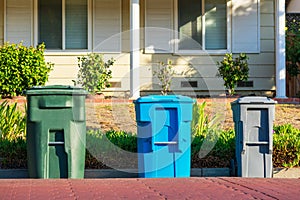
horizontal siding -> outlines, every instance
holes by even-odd
[[[150,81],[154,81],[154,85],[159,83],[152,76],[153,69],[157,66],[158,61],[168,58],[172,59],[178,74],[185,72],[187,79],[180,75],[177,75],[173,84],[174,89],[181,90],[180,81],[189,80],[198,80],[198,86],[197,90],[204,90],[206,86],[211,89],[220,87],[220,80],[216,77],[217,71],[217,67],[210,58],[202,59],[206,57],[191,59],[196,62],[191,62],[190,57],[173,57],[170,55],[164,55],[166,56],[161,56],[151,59],[147,56],[141,56],[140,79],[142,87],[146,87],[150,90],[155,89]],[[244,90],[252,90],[256,89],[261,90],[269,90],[274,89],[275,73],[274,64],[267,64],[266,60],[264,65],[259,62],[263,57],[269,57],[273,54],[252,55],[249,61],[250,65],[250,76],[249,80],[254,80],[254,88],[246,88]],[[78,70],[77,63],[77,56],[73,55],[74,56],[46,56],[46,60],[56,64],[50,75],[48,84],[64,84],[73,85],[72,80],[76,78]],[[112,67],[113,75],[112,81],[121,82],[122,87],[116,90],[125,91],[129,90],[129,80],[130,75],[129,68],[129,54],[117,58],[115,65]],[[213,60],[219,60],[223,57],[217,56]],[[192,67],[188,66],[187,63],[191,63]],[[205,65],[203,61],[207,62]]]
[[[261,22],[261,53],[258,55],[251,55],[251,63],[249,77],[253,80],[254,86],[253,88],[241,88],[247,90],[247,89],[266,90],[275,90],[275,78],[276,74],[275,65],[275,51],[276,53],[275,46],[275,0],[261,0],[261,14],[260,18]]]
[[[260,19],[261,21],[261,26],[266,26],[270,27],[271,26],[275,26],[275,22],[274,20],[275,18],[274,13],[261,13]]]
[[[275,70],[274,65],[251,65],[251,67],[249,71],[249,76],[253,78],[275,78]]]
[[[261,6],[260,10],[261,8],[261,13],[274,13],[274,9],[275,5],[274,6],[275,0],[260,0],[261,2]]]
[[[273,90],[277,89],[275,87],[275,78],[269,77],[271,78],[252,78],[252,79],[254,82],[254,87],[252,88],[248,88],[248,90]]]
[[[77,56],[59,56],[56,55],[52,56],[45,56],[46,61],[49,62],[54,63],[54,69],[50,74],[49,79],[47,83],[49,85],[63,84],[64,85],[73,85],[72,79],[76,79],[76,78],[78,70],[77,63]]]
[[[270,39],[274,40],[275,43],[275,27],[273,26],[264,26],[262,27],[261,28],[261,39]]]
[[[264,52],[275,52],[275,45],[274,40],[261,40],[261,51]]]

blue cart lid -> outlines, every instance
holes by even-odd
[[[86,95],[88,94],[87,91],[80,87],[71,86],[67,85],[50,85],[46,86],[35,86],[27,90],[26,90],[25,94],[28,95]]]
[[[162,102],[166,103],[168,102],[173,103],[171,102],[188,103],[194,103],[194,100],[191,98],[186,96],[178,95],[150,95],[148,96],[140,97],[140,98],[134,101],[134,103],[145,103]]]
[[[257,96],[248,96],[240,98],[233,102],[231,103],[234,104],[276,104],[277,102],[272,99],[267,97]]]

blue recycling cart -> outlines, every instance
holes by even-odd
[[[191,159],[191,132],[192,110],[194,100],[188,97],[179,95],[169,95],[165,96],[159,95],[151,95],[149,96],[142,97],[133,102],[135,103],[136,118],[138,129],[138,167],[139,177],[148,178],[161,178],[184,177],[190,177]]]

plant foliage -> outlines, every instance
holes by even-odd
[[[220,124],[219,120],[219,116],[210,116],[207,114],[205,109],[207,104],[205,103],[207,102],[204,102],[199,105],[200,104],[196,103],[193,106],[193,118],[191,123],[192,129],[192,134],[193,136],[200,135],[205,136],[211,131],[217,131]]]
[[[3,101],[0,105],[0,139],[2,140],[15,141],[19,139],[25,139],[26,135],[26,117],[25,112],[20,110],[17,105],[17,103],[11,104],[10,105],[7,101]]]
[[[78,63],[79,71],[77,77],[79,79],[73,81],[75,85],[78,84],[80,85],[86,90],[92,94],[95,94],[102,91],[104,89],[110,87],[109,79],[113,78],[112,77],[112,72],[110,68],[114,64],[115,60],[112,58],[105,62],[102,54],[91,53],[86,56],[80,57],[78,57]]]
[[[169,62],[166,64],[163,62],[159,62],[158,69],[155,71],[153,71],[153,76],[157,76],[158,80],[159,78],[160,84],[162,89],[161,92],[163,95],[167,95],[171,90],[171,85],[172,79],[175,74],[174,66],[173,65],[171,61],[167,61]]]
[[[273,142],[273,163],[274,167],[299,167],[300,165],[300,130],[295,128],[290,124],[285,124],[287,125],[276,126],[274,127]]]
[[[27,152],[26,141],[23,139],[19,138],[15,140],[12,140],[14,141],[3,139],[5,140],[0,140],[0,155],[1,159],[0,166],[1,169],[16,169],[27,168]]]
[[[286,31],[286,64],[287,72],[292,76],[297,76],[299,73],[300,75],[300,22],[295,19],[294,19]]]
[[[248,63],[247,60],[249,59],[245,53],[241,53],[238,57],[234,58],[232,54],[226,54],[222,61],[221,62],[217,62],[218,68],[218,76],[222,77],[224,81],[224,85],[228,90],[230,95],[236,94],[235,93],[235,88],[238,82],[241,81],[245,81],[248,79],[249,73]]]
[[[49,73],[53,68],[53,64],[45,62],[44,55],[45,45],[43,44],[38,45],[36,48],[23,46],[22,43],[18,44],[12,44],[6,43],[0,47],[0,96],[9,97],[20,95],[24,92],[23,91],[33,86],[44,85],[48,79]]]
[[[206,101],[201,104],[195,103],[193,107],[193,119],[191,123],[192,129],[192,136],[193,140],[191,146],[192,159],[198,160],[201,167],[213,167],[224,166],[228,167],[230,159],[234,158],[235,144],[235,135],[233,130],[223,131],[219,130],[220,124],[220,117],[217,115],[213,116],[209,116],[206,112]],[[210,160],[213,156],[214,160]],[[220,163],[214,163],[215,161]]]

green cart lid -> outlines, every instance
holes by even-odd
[[[86,95],[88,94],[87,91],[80,87],[71,86],[67,85],[49,85],[45,86],[35,86],[27,90],[26,90],[25,94],[28,95]]]

